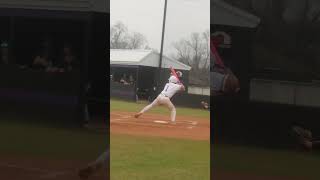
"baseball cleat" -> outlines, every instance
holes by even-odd
[[[135,118],[139,118],[142,114],[143,113],[136,113],[134,116]]]
[[[87,167],[79,170],[78,174],[81,179],[84,180],[88,179],[90,175],[91,176],[93,174],[94,170],[94,168],[90,166]]]

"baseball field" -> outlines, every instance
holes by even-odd
[[[111,151],[111,180],[182,180],[205,180],[210,178],[210,115],[209,111],[185,108],[177,108],[177,123],[173,125],[169,124],[169,111],[161,107],[156,107],[142,116],[138,119],[133,118],[134,113],[138,111],[146,105],[146,102],[137,103],[133,103],[116,100],[111,100],[110,105],[111,143],[110,141]]]
[[[184,108],[177,108],[177,119],[181,124],[177,123],[178,127],[173,127],[167,124],[155,123],[155,121],[166,121],[170,118],[167,109],[158,107],[152,110],[138,119],[131,118],[133,114],[141,109],[147,103],[131,103],[115,100],[111,100],[111,180],[124,180],[128,179],[143,180],[151,179],[160,180],[178,180],[182,179],[193,180],[204,180],[210,178],[209,172],[211,168],[212,175],[211,180],[271,180],[315,180],[319,179],[319,174],[317,170],[320,160],[320,155],[316,152],[308,154],[291,150],[267,149],[251,147],[221,144],[215,144],[213,147],[213,162],[209,162],[210,156],[209,154],[210,150],[208,144],[209,131],[202,127],[209,127],[210,122],[208,118],[210,114],[208,111]],[[189,121],[198,121],[199,127],[195,126],[190,130],[187,125],[181,122]]]
[[[1,134],[0,139],[1,142],[0,147],[0,179],[15,180],[79,180],[77,173],[77,169],[84,167],[88,163],[94,160],[98,155],[104,151],[107,143],[107,133],[99,133],[80,128],[69,129],[65,128],[58,128],[43,124],[33,124],[25,122],[20,122],[10,119],[5,119],[0,122],[0,130]],[[97,180],[106,179],[106,172],[100,172],[90,179]]]
[[[308,154],[286,150],[278,150],[262,149],[250,147],[246,147],[225,145],[215,145],[214,150],[212,166],[213,175],[212,179],[217,180],[228,180],[230,179],[247,180],[315,180],[319,179],[318,167],[320,162],[320,157],[318,153]]]
[[[209,179],[210,168],[209,125],[209,112],[203,110],[183,108],[177,108],[177,125],[172,125],[164,123],[169,119],[168,110],[160,107],[152,110],[138,119],[133,119],[132,115],[147,103],[132,103],[115,100],[111,100],[111,171],[111,180],[151,180],[178,180],[183,179],[190,180]],[[14,121],[10,119],[5,119],[0,122],[1,141],[0,148],[0,165],[1,179],[20,180],[41,180],[45,179],[60,180],[78,180],[76,171],[94,159],[105,150],[107,134],[103,132],[95,132],[81,128],[61,128],[48,125]],[[319,153],[315,151],[309,154],[286,150],[261,149],[254,147],[234,146],[222,144],[215,144],[213,148],[213,159],[211,163],[212,179],[217,180],[243,179],[248,180],[319,180],[318,167],[320,163]],[[101,172],[89,179],[96,180],[106,179],[105,173]]]

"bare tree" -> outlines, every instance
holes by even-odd
[[[204,56],[203,58],[204,62],[204,67],[209,68],[210,66],[210,32],[211,31],[207,30],[206,31],[202,33],[202,38],[203,36],[204,44],[207,46],[204,46],[203,50],[202,48]]]
[[[113,49],[139,49],[147,47],[147,41],[146,37],[142,34],[138,32],[136,32],[130,33],[127,27],[120,21],[118,22],[110,28],[110,48]]]
[[[173,47],[175,48],[176,52],[177,53],[173,55],[173,58],[177,59],[181,62],[187,65],[191,65],[192,61],[191,54],[191,49],[188,44],[187,41],[188,40],[182,39],[180,41],[176,42],[173,43]]]
[[[121,22],[117,22],[116,24],[111,27],[110,32],[110,48],[113,49],[127,49],[128,45],[128,28]]]
[[[197,84],[201,85],[205,85],[209,84],[209,76],[208,74],[210,70],[210,49],[209,45],[210,41],[210,34],[208,29],[207,31],[206,31],[202,33],[192,33],[188,39],[182,39],[177,42],[173,42],[173,46],[176,51],[176,54],[172,57],[183,63],[188,65],[192,67],[191,71],[190,72],[190,81],[194,81]]]
[[[190,39],[182,39],[177,42],[174,42],[173,45],[176,51],[174,58],[190,66],[195,70],[208,68],[210,59],[209,39],[209,35],[210,35],[209,31],[206,31],[201,34],[199,33],[192,33],[190,37]]]
[[[200,67],[201,55],[202,55],[200,51],[201,51],[201,37],[199,33],[192,33],[189,41],[186,41],[188,46],[190,47],[193,52],[192,62],[191,65],[194,70],[198,70]]]
[[[133,49],[141,49],[143,47],[147,47],[149,46],[145,46],[147,41],[145,36],[142,34],[138,32],[133,32],[131,36],[129,37],[128,48]]]

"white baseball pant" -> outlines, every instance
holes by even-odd
[[[176,109],[172,102],[171,102],[170,98],[165,96],[165,95],[160,94],[152,103],[143,108],[140,112],[141,114],[142,112],[142,114],[146,112],[155,106],[160,105],[166,106],[171,112],[171,121],[174,122],[175,122],[176,116]]]

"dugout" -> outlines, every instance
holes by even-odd
[[[241,99],[241,101],[249,101],[250,79],[250,74],[252,58],[252,50],[253,38],[260,22],[259,18],[245,11],[231,5],[221,0],[215,0],[211,2],[211,16],[210,23],[211,39],[219,40],[220,42],[216,48],[224,63],[226,67],[230,68],[233,72],[238,78],[240,83],[240,91],[237,95],[232,97],[233,101],[236,99]],[[215,63],[211,62],[211,66]],[[219,96],[214,98],[219,99]],[[228,99],[225,96],[224,99]]]
[[[158,84],[162,88],[171,74],[169,68],[172,67],[177,70],[182,71],[183,75],[182,79],[187,89],[188,85],[188,76],[190,67],[182,63],[164,56],[163,57],[161,76],[161,82],[159,83],[157,81],[157,76],[159,76],[158,66],[159,67],[160,54],[151,50],[128,50],[110,49],[110,91],[111,97],[122,98],[135,101],[141,99],[152,100],[156,95],[158,93],[156,88]]]
[[[0,92],[1,100],[0,104],[2,111],[0,115],[4,117],[19,114],[19,117],[30,117],[30,119],[48,119],[71,124],[79,124],[84,118],[84,107],[87,102],[86,94],[88,91],[88,84],[91,85],[91,96],[104,98],[107,90],[107,79],[104,74],[107,67],[105,59],[108,55],[105,50],[107,46],[109,13],[108,2],[103,0],[65,1],[56,1],[44,2],[39,0],[15,1],[0,1],[0,22],[1,26],[0,35],[1,50],[0,53],[0,82]],[[64,72],[55,71],[49,72],[44,69],[38,69],[33,66],[36,57],[41,55],[45,52],[53,67],[64,66],[64,48],[68,46],[72,59],[72,68],[62,68]]]
[[[220,41],[218,46],[216,48],[225,66],[231,69],[240,82],[240,92],[233,95],[225,95],[211,96],[211,102],[213,117],[213,128],[211,128],[211,138],[226,143],[242,143],[252,131],[252,129],[256,124],[251,122],[250,125],[249,114],[251,113],[249,109],[250,81],[250,73],[253,54],[252,46],[254,42],[253,39],[258,26],[260,22],[259,18],[243,10],[233,6],[221,0],[212,0],[210,12],[211,10],[210,26],[211,40],[215,39]],[[213,69],[214,62],[211,61],[211,72]],[[258,122],[255,118],[255,122],[262,123]]]
[[[211,4],[211,35],[220,36],[223,40],[223,44],[217,48],[226,65],[230,67],[240,79],[241,87],[241,92],[239,95],[242,101],[237,101],[239,97],[229,96],[212,97],[214,125],[211,131],[212,138],[224,143],[260,146],[260,147],[287,148],[294,144],[294,139],[290,134],[290,129],[292,125],[301,125],[311,129],[314,133],[319,134],[319,122],[315,117],[319,116],[320,99],[318,93],[320,88],[318,82],[313,82],[311,76],[306,72],[303,76],[297,72],[287,75],[283,70],[270,68],[265,69],[261,72],[253,72],[253,66],[257,64],[258,60],[253,61],[253,47],[256,28],[259,23],[259,19],[253,15],[219,0],[214,0]]]

